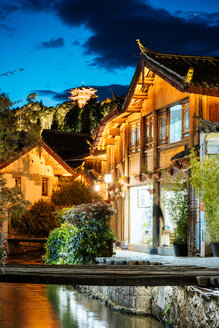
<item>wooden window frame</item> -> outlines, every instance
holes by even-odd
[[[42,177],[42,184],[41,182],[42,190],[42,196],[49,196],[49,179],[45,177]]]
[[[190,107],[189,100],[182,102],[182,139],[189,137],[189,133],[190,117]],[[188,128],[186,128],[185,119],[186,121],[186,116],[188,113]]]
[[[161,145],[169,143],[169,124],[170,126],[169,117],[169,113],[168,108],[166,108],[159,111],[158,118],[158,131],[159,145]],[[161,138],[161,119],[162,119],[165,118],[165,126],[164,137]]]
[[[145,149],[148,149],[153,147],[153,115],[148,115],[150,116],[145,117]]]
[[[140,122],[138,121],[136,122],[134,122],[130,123],[130,144],[130,153],[140,152],[140,139],[141,135],[140,126]],[[134,143],[132,145],[132,137],[133,133],[135,137]]]
[[[189,134],[190,116],[190,108],[189,99],[185,99],[178,102],[172,104],[165,108],[160,109],[158,112],[158,144],[160,145],[169,144],[173,144],[184,140],[188,138],[189,138]],[[170,108],[176,105],[181,105],[181,122],[182,126],[181,133],[181,138],[179,141],[173,142],[170,143]],[[166,122],[165,135],[161,140],[160,136],[161,132],[160,125],[161,120],[164,116],[166,118]],[[188,121],[189,119],[188,127],[185,126],[186,115],[188,115]]]

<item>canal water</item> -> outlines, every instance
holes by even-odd
[[[18,284],[0,283],[0,327],[3,328],[109,328],[159,328],[163,327],[160,323],[153,319],[148,317],[133,316],[121,314],[111,310],[102,303],[81,293],[69,286],[46,285],[32,284]],[[31,255],[31,262],[27,254],[23,257],[11,258],[9,263],[40,263],[39,257]]]

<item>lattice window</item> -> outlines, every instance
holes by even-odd
[[[182,123],[182,130],[183,138],[188,137],[189,135],[189,112],[190,106],[189,108],[189,103],[188,101],[183,103],[182,104],[182,118],[183,116]]]
[[[130,126],[130,152],[136,152],[140,150],[140,122],[135,122],[137,123],[131,123]]]
[[[153,145],[153,116],[151,115],[149,116],[147,116],[145,120],[145,143],[146,149],[151,148]]]
[[[160,144],[164,144],[168,142],[168,113],[166,109],[161,111],[160,110],[159,117],[159,142]]]

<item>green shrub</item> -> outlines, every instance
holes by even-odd
[[[98,202],[96,203],[91,203],[83,204],[76,206],[72,208],[67,211],[63,218],[74,225],[79,227],[83,224],[86,224],[89,220],[94,219],[96,219],[101,222],[105,223],[109,223],[111,217],[115,212],[111,205],[103,202]]]
[[[24,213],[20,219],[16,220],[12,219],[12,225],[15,230],[20,233],[23,234],[34,237],[47,237],[52,230],[58,226],[58,223],[54,213],[55,211],[55,207],[52,203],[42,199],[41,199],[35,203]]]
[[[70,180],[69,181],[65,181],[61,183],[60,188],[59,190],[55,191],[52,195],[51,199],[54,204],[60,206],[67,206],[78,205],[83,203],[87,203],[100,200],[100,198],[97,193],[93,190],[92,186],[88,186],[82,182],[73,180],[74,181]]]
[[[79,205],[67,211],[63,218],[69,223],[62,224],[60,228],[56,229],[50,235],[46,245],[47,252],[46,259],[46,263],[57,264],[82,264],[95,263],[95,258],[102,256],[112,256],[111,252],[112,244],[115,238],[109,224],[110,218],[114,212],[111,206],[107,204],[99,202],[100,203],[95,203]]]
[[[62,259],[65,259],[66,262],[69,258],[69,254],[68,256],[64,256],[66,252],[66,248],[71,244],[71,239],[74,237],[76,229],[72,225],[68,223],[63,223],[60,227],[53,230],[50,234],[47,241],[46,246],[46,250],[45,263],[50,264],[66,264],[68,263],[63,263]]]
[[[62,208],[61,208],[55,211],[55,216],[57,221],[59,225],[63,224],[65,220],[64,219],[63,217],[66,212],[71,208],[67,207],[64,207]]]

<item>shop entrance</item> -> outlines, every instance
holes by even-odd
[[[139,244],[152,245],[152,237],[153,217],[152,213],[153,203],[153,190],[152,183],[144,186],[138,187],[130,187],[130,244]]]

